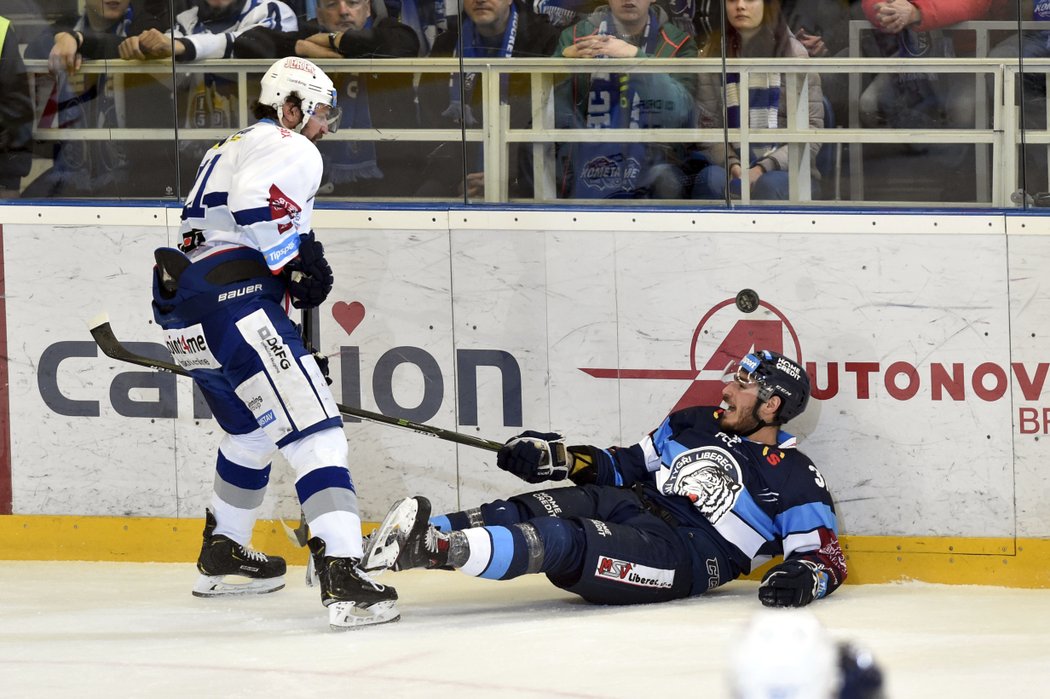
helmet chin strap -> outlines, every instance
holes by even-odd
[[[740,433],[745,437],[749,437],[758,431],[769,425],[769,423],[767,423],[759,417],[758,412],[760,403],[756,402],[752,408],[751,416],[755,422],[755,426],[751,430]]]

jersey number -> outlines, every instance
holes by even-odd
[[[207,182],[222,154],[215,155],[210,161],[203,163],[199,171],[198,180],[196,183],[196,193],[193,201],[184,208],[183,216],[183,220],[190,218],[205,218],[205,206],[202,202],[207,186]]]

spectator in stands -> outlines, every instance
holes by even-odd
[[[698,44],[705,42],[714,30],[721,27],[721,0],[655,0],[654,5],[665,12],[669,22],[694,38]],[[549,17],[551,23],[560,28],[571,26],[594,12],[601,6],[606,4],[606,0],[532,0],[534,10]]]
[[[176,16],[174,26],[164,33],[157,29],[150,29],[136,35],[130,35],[119,47],[120,57],[126,60],[140,60],[172,58],[178,63],[232,57],[236,38],[254,27],[264,27],[281,31],[296,31],[299,23],[293,10],[281,0],[192,0],[191,6]],[[236,81],[231,77],[214,73],[176,74],[175,92],[177,114],[184,115],[182,125],[188,131],[196,128],[227,129],[239,127],[236,106]],[[180,181],[184,196],[194,180],[196,166],[212,143],[206,140],[186,138],[179,141]]]
[[[691,128],[695,122],[692,76],[660,73],[614,74],[606,73],[574,74],[556,87],[556,125],[560,128]],[[587,142],[558,144],[559,197],[591,199],[620,198],[684,198],[686,178],[682,168],[685,152],[684,143],[658,144],[632,142]],[[666,14],[649,0],[609,0],[609,4],[561,33],[556,55],[570,58],[697,57],[697,47],[692,37],[669,22]]]
[[[710,164],[697,175],[693,191],[694,198],[725,199],[728,190],[732,197],[740,196],[740,179],[747,176],[752,198],[760,200],[783,200],[789,197],[788,166],[788,144],[773,142],[759,142],[763,131],[787,127],[785,79],[778,73],[751,73],[749,77],[749,124],[751,131],[750,153],[742,154],[735,144],[723,141],[701,144],[698,152]],[[789,58],[808,58],[808,51],[789,30],[782,16],[779,0],[725,0],[727,24],[724,41],[725,55],[730,58],[784,57]],[[740,128],[741,114],[738,92],[740,74],[728,73],[723,87],[723,75],[715,73],[701,73],[698,78],[699,128],[721,128],[724,122],[730,129]],[[808,76],[808,111],[810,128],[824,128],[824,107],[820,76],[811,72]],[[820,175],[815,164],[820,143],[810,144],[812,187],[813,197],[819,196]],[[705,47],[702,55],[712,57],[721,55],[723,38],[716,34]]]
[[[804,47],[811,58],[837,58],[849,56],[849,37],[850,3],[846,0],[785,0],[782,8],[788,27]],[[848,73],[821,72],[821,82],[823,95],[831,105],[835,124],[845,124],[848,111]]]
[[[437,36],[447,30],[448,24],[446,14],[446,0],[384,0],[385,14],[411,27],[416,34],[419,41],[420,51],[419,56],[425,56],[430,55],[431,49]]]
[[[973,128],[975,124],[975,95],[973,75],[918,72],[905,74],[882,73],[878,74],[861,96],[859,107],[861,122],[865,127],[889,126],[896,128]],[[987,19],[1008,19],[1016,17],[1014,0],[863,0],[862,5],[866,17],[876,30],[896,37],[896,55],[902,58],[916,57],[933,58],[973,55],[968,46],[963,45],[946,29],[960,22]]]
[[[20,55],[17,37],[11,23],[7,18],[0,16],[0,186],[0,199],[14,198],[19,194],[21,178],[29,173],[31,166],[31,152],[33,108],[29,93],[26,71]]]
[[[195,0],[190,8],[178,14],[174,25],[166,34],[154,28],[128,37],[120,46],[120,57],[129,60],[141,60],[174,57],[176,62],[188,62],[213,58],[232,58],[235,39],[241,34],[257,26],[283,31],[295,31],[298,27],[297,18],[289,6],[280,0]]]
[[[419,47],[417,35],[410,27],[386,15],[386,7],[382,0],[317,0],[317,19],[304,22],[296,32],[281,32],[264,27],[256,27],[240,35],[233,50],[238,58],[277,58],[295,55],[313,59],[328,58],[405,58],[418,56]],[[414,156],[416,144],[405,141],[333,141],[317,145],[324,159],[325,171],[319,194],[363,196],[388,196],[412,194],[405,188],[417,166]],[[339,129],[412,128],[418,126],[412,73],[338,73],[330,69],[329,73],[336,85],[342,114]]]
[[[785,0],[782,10],[788,26],[806,49],[811,58],[835,57],[848,50],[849,6],[848,0]]]
[[[453,25],[435,40],[431,57],[495,58],[506,57],[549,57],[554,53],[558,32],[545,17],[530,12],[517,0],[463,0],[463,12],[458,26]],[[476,128],[480,126],[482,92],[477,73],[456,73],[451,76],[435,73],[423,73],[418,90],[422,126],[426,128]],[[483,154],[480,145],[473,143],[462,144],[458,141],[440,145],[429,154],[422,184],[417,193],[421,196],[463,196],[477,198],[484,196]],[[511,128],[526,128],[531,117],[530,100],[530,74],[509,75],[501,81],[501,103],[509,105]],[[526,157],[518,157],[523,148],[512,147],[509,156],[510,197],[527,197],[532,195],[531,171]],[[459,178],[453,173],[465,173]]]
[[[159,83],[148,75],[109,75],[105,73],[80,73],[83,61],[117,58],[119,46],[133,26],[144,30],[164,23],[166,10],[155,2],[132,5],[128,0],[85,0],[83,15],[59,19],[27,45],[25,55],[28,59],[47,59],[53,80],[38,80],[38,99],[43,106],[39,125],[44,128],[113,128],[144,127],[159,128],[172,123],[170,102]],[[23,197],[31,198],[99,196],[162,196],[174,194],[174,148],[148,147],[146,142],[122,142],[110,140],[65,140],[48,146],[54,165],[26,187]],[[150,178],[140,177],[147,169],[156,176]],[[162,164],[165,158],[170,162],[166,170]]]

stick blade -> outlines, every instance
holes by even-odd
[[[91,322],[90,333],[98,346],[104,354],[111,358],[140,366],[157,369],[184,376],[189,376],[188,372],[180,366],[167,361],[155,359],[137,354],[125,347],[115,335],[110,324],[106,313],[100,313]]]
[[[88,323],[89,329],[93,331],[97,328],[109,324],[110,320],[107,312],[103,311],[94,316]]]

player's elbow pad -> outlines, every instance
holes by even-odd
[[[612,472],[613,465],[607,451],[588,445],[569,446],[567,450],[572,458],[568,478],[577,485],[594,484],[600,484],[601,474]]]

